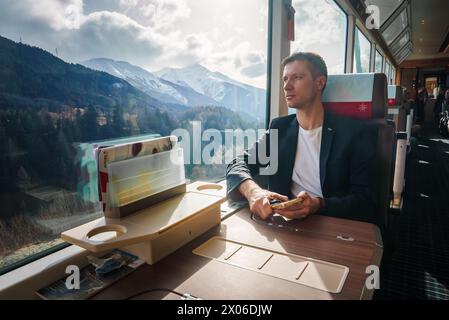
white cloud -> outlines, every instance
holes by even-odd
[[[299,51],[309,51],[316,52],[322,55],[328,66],[330,73],[339,73],[343,72],[342,62],[344,61],[345,43],[344,39],[346,35],[344,16],[332,1],[322,0],[294,0],[293,5],[296,10],[295,19],[295,40],[292,44],[291,49],[292,52]]]
[[[259,10],[259,15],[261,19],[265,22],[268,17],[268,2],[266,2],[262,4]]]
[[[143,25],[152,27],[156,29],[166,29],[172,27],[175,22],[184,19],[189,18],[191,11],[185,0],[120,0],[120,5],[125,14],[133,16],[136,20]]]
[[[68,48],[66,53],[75,56],[80,61],[97,57],[106,57],[119,60],[124,60],[142,66],[147,67],[160,56],[162,56],[169,46],[171,45],[168,39],[151,28],[142,26],[134,20],[125,15],[115,12],[102,11],[90,14],[86,17],[78,32],[68,35],[69,39],[67,44]]]
[[[137,5],[138,1],[139,0],[120,0],[120,6],[123,7],[132,7]]]
[[[337,41],[341,41],[341,35],[343,30],[342,25],[342,17],[335,7],[323,0],[315,1],[317,0],[294,0],[293,4],[297,11],[295,17],[296,46],[302,49],[318,44],[329,44]]]
[[[224,73],[237,80],[250,83],[261,87],[265,85],[266,53],[254,50],[249,42],[241,41],[248,37],[234,32],[225,38],[221,37],[224,25],[216,25],[201,32],[187,32],[176,27],[176,20],[189,18],[190,10],[185,1],[165,0],[120,0],[121,8],[115,7],[121,12],[107,11],[95,11],[84,15],[82,0],[43,0],[39,1],[23,0],[21,1],[0,4],[0,29],[3,35],[17,41],[24,34],[24,42],[39,46],[53,53],[57,47],[60,58],[70,62],[81,62],[88,59],[102,57],[127,61],[153,71],[169,66],[174,67],[182,67],[195,63],[200,63],[210,69]],[[230,13],[225,21],[232,23],[235,19]],[[139,15],[131,14],[135,10],[139,11]],[[142,20],[145,14],[151,17]],[[239,30],[238,25],[234,25],[235,30]],[[147,12],[142,8],[148,8]]]
[[[264,52],[252,50],[250,43],[246,42],[243,42],[237,45],[230,43],[228,47],[222,51],[218,51],[212,52],[207,56],[202,59],[202,64],[214,71],[218,71],[228,75],[233,78],[260,87],[265,87],[266,60],[266,56]]]
[[[56,30],[71,29],[78,29],[81,23],[83,16],[83,0],[62,0],[58,1],[46,0],[35,1],[31,0],[22,0],[21,5],[25,7],[31,16],[33,18],[41,21],[47,24]]]
[[[339,63],[341,64],[337,64],[328,66],[328,74],[338,74],[343,73],[342,70],[344,70],[344,63]]]
[[[225,24],[227,28],[232,28],[235,24],[234,18],[234,14],[230,12],[226,14],[224,18]]]

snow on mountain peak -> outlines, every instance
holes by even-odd
[[[87,61],[82,63],[87,67],[106,72],[126,80],[134,86],[160,101],[174,103],[179,103],[192,106],[197,105],[213,105],[222,106],[235,111],[246,112],[263,118],[265,114],[265,90],[253,87],[239,82],[219,72],[214,72],[197,63],[183,68],[165,68],[152,73],[141,68],[124,61],[116,61],[109,59],[101,58]]]
[[[218,72],[213,72],[198,63],[182,68],[165,68],[155,73],[153,73],[161,78],[177,84],[190,87],[196,91],[208,96],[220,102],[225,95],[223,93],[227,83],[239,87],[246,90],[248,86],[238,82]]]
[[[174,88],[171,86],[164,83],[156,76],[150,72],[144,69],[124,61],[117,61],[105,58],[95,58],[81,63],[85,66],[97,70],[103,71],[123,79],[127,81],[137,88],[158,99],[166,102],[187,104],[188,103],[187,99]]]

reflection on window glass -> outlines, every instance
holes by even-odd
[[[411,49],[412,45],[410,44],[408,44],[408,45],[399,51],[396,58],[397,62],[400,63],[411,53]]]
[[[380,73],[382,72],[383,56],[381,54],[378,50],[376,50],[375,61],[375,71],[376,73]]]
[[[391,47],[391,51],[393,55],[395,55],[408,43],[410,39],[410,35],[409,32],[406,32],[400,37],[398,41],[394,43]]]
[[[370,71],[370,57],[371,43],[356,26],[355,32],[354,47],[354,56],[353,73],[366,73]]]
[[[385,74],[387,77],[387,81],[388,81],[390,73],[390,64],[387,60],[385,67]]]
[[[395,83],[396,71],[394,66],[391,67],[390,77],[389,84],[393,84]]]
[[[368,6],[369,5],[375,5],[379,8],[380,22],[380,26],[381,26],[399,6],[404,0],[365,0],[365,4]]]
[[[408,10],[404,9],[401,14],[397,17],[396,18],[391,25],[389,25],[387,29],[382,33],[382,35],[388,45],[390,45],[397,36],[406,28],[408,24],[407,11]]]
[[[0,6],[0,73],[0,209],[0,269],[59,243],[60,232],[102,216],[98,201],[97,168],[94,155],[94,147],[123,143],[169,135],[176,129],[193,130],[192,122],[197,120],[201,150],[213,142],[215,148],[209,147],[212,164],[207,164],[201,153],[198,162],[186,165],[187,179],[218,180],[225,176],[225,155],[243,150],[243,143],[225,144],[224,129],[233,129],[231,134],[237,135],[236,129],[263,129],[265,125],[266,103],[266,64],[268,0],[238,0],[216,1],[203,0],[151,1],[63,1],[51,0],[45,2],[46,11],[36,4],[27,6],[13,1],[1,1]],[[211,139],[201,133],[206,129],[215,129],[219,134]]]
[[[291,43],[291,52],[302,51],[311,51],[320,54],[326,62],[329,74],[333,74],[344,73],[345,61],[345,53],[347,21],[347,15],[331,0],[293,0],[293,6],[296,12],[295,17],[295,41]]]

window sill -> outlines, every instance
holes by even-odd
[[[64,277],[67,265],[76,265],[82,268],[87,264],[87,260],[88,250],[72,245],[68,247],[18,268],[0,276],[0,300],[24,299],[29,300],[40,299],[35,293],[35,291],[55,281]]]
[[[6,300],[21,299],[34,300],[39,298],[34,292],[62,278],[66,275],[65,271],[67,266],[72,265],[77,265],[80,269],[88,264],[87,257],[91,253],[85,249],[74,245],[68,247],[60,250],[0,276],[0,300]],[[221,211],[221,219],[224,220],[245,205],[244,203],[232,203],[230,206],[227,201],[222,204]],[[217,182],[225,186],[226,180]]]

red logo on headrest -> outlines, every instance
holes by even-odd
[[[395,106],[396,104],[396,100],[394,99],[388,99],[388,105],[391,106]]]

